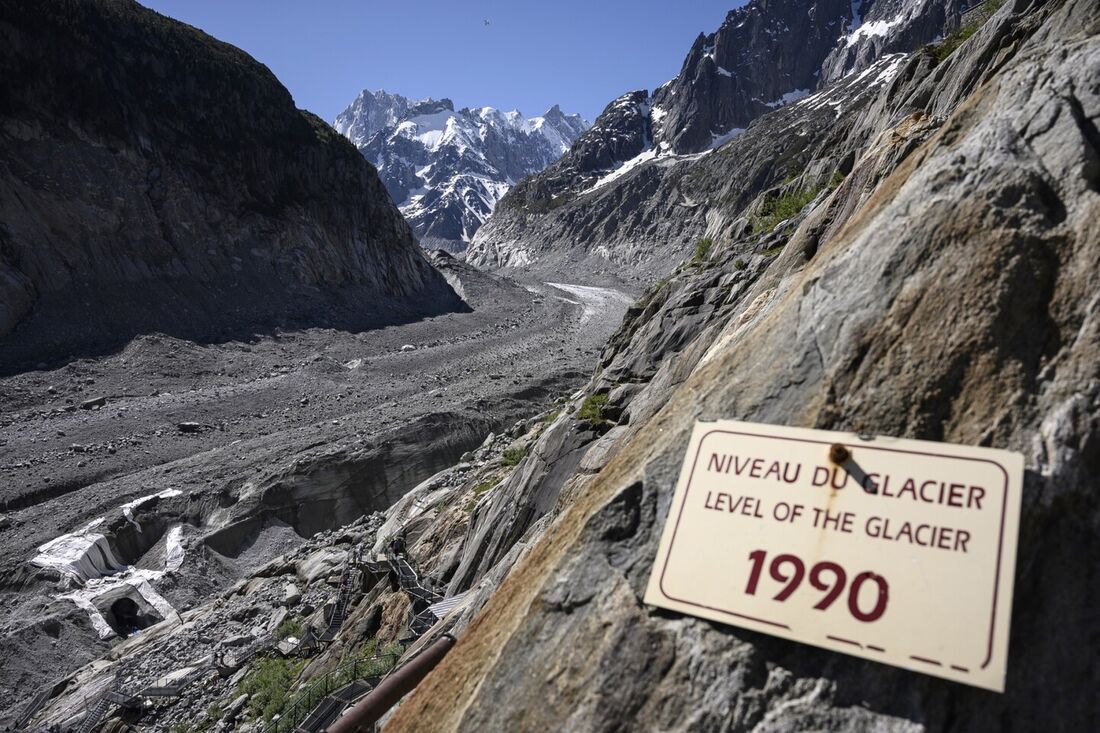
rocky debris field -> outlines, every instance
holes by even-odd
[[[310,329],[205,346],[160,335],[140,336],[116,354],[72,363],[52,371],[22,373],[0,381],[0,465],[3,541],[0,547],[0,646],[9,660],[0,679],[7,716],[44,683],[108,651],[113,641],[97,637],[84,610],[58,595],[73,589],[66,571],[30,564],[42,545],[97,521],[114,565],[163,568],[168,546],[183,546],[183,566],[151,581],[174,611],[182,612],[310,537],[387,508],[419,482],[455,462],[489,435],[536,413],[581,384],[598,351],[625,311],[629,295],[601,289],[560,289],[534,282],[522,284],[483,274],[444,255],[435,256],[440,269],[473,310],[363,333]]]
[[[73,725],[108,691],[142,700],[141,709],[112,706],[107,715],[107,731],[129,723],[144,731],[270,731],[277,720],[288,725],[299,723],[326,693],[351,679],[347,670],[354,663],[359,678],[383,674],[445,632],[459,634],[496,585],[488,580],[458,595],[447,586],[464,552],[476,546],[477,526],[507,494],[504,487],[527,457],[555,433],[577,433],[584,444],[594,435],[590,421],[578,422],[574,414],[578,392],[535,417],[519,421],[505,432],[490,434],[480,446],[460,456],[459,462],[426,479],[386,511],[366,515],[345,526],[275,545],[269,537],[259,541],[268,559],[252,565],[236,582],[118,644],[108,654],[59,681],[33,721],[35,729]],[[403,538],[424,585],[453,600],[453,607],[420,636],[411,631],[411,599],[379,569],[395,536]],[[164,579],[164,589],[186,583],[194,574],[210,573],[223,558],[205,550],[187,561],[187,569]],[[344,619],[329,641],[317,641],[329,627],[344,577],[351,581]],[[157,559],[160,550],[154,547],[138,565]],[[179,688],[168,696],[149,692],[174,686]]]

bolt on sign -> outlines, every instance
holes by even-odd
[[[1023,471],[1023,455],[1000,450],[747,423],[723,421],[695,424],[645,597],[646,603],[997,691],[1004,690]]]

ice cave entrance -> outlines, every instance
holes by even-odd
[[[96,599],[95,604],[110,627],[123,639],[164,620],[162,616],[145,599],[134,587],[126,585],[113,590]]]

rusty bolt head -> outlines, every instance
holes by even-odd
[[[838,465],[845,463],[850,458],[851,454],[848,448],[838,443],[831,446],[829,452],[829,460]]]

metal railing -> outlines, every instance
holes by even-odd
[[[400,652],[391,652],[353,660],[340,666],[316,679],[305,688],[294,695],[283,708],[278,719],[271,722],[264,729],[264,733],[292,733],[311,711],[333,693],[357,679],[375,683],[392,669],[400,657]]]
[[[102,692],[96,696],[90,706],[88,699],[84,697],[84,706],[87,711],[86,715],[76,728],[77,733],[92,733],[114,703],[112,693],[121,692],[120,681],[116,675]]]
[[[53,695],[58,683],[54,682],[43,687],[30,701],[23,710],[20,717],[16,723],[14,730],[25,730],[29,722]]]

